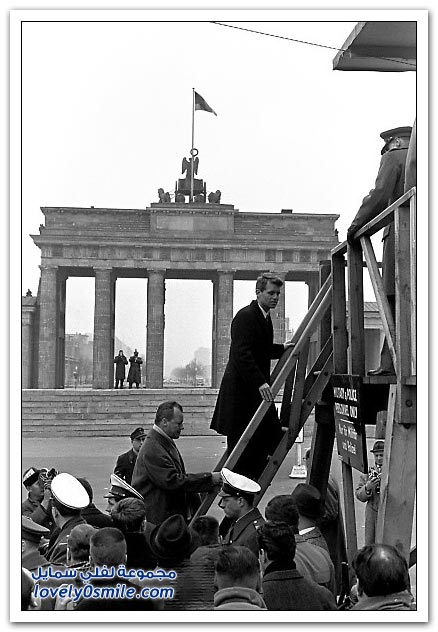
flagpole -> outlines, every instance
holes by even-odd
[[[193,93],[192,104],[192,131],[191,156],[191,189],[190,202],[193,202],[194,186],[194,151],[193,153],[194,145],[194,125],[195,103],[195,90],[196,89],[192,88]]]

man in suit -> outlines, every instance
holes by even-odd
[[[260,485],[254,481],[242,475],[236,473],[224,467],[221,472],[223,480],[222,488],[219,494],[219,505],[223,510],[226,518],[230,525],[228,530],[223,539],[223,544],[231,544],[248,547],[256,556],[259,552],[257,540],[257,529],[265,522],[260,512],[257,508],[253,507],[254,497],[261,489]]]
[[[211,424],[212,429],[227,436],[227,450],[231,453],[262,401],[270,402],[271,406],[251,440],[245,452],[233,470],[251,478],[257,479],[265,467],[268,455],[272,454],[282,437],[282,433],[274,403],[274,398],[270,386],[270,360],[279,358],[292,343],[273,344],[273,327],[269,311],[277,306],[283,281],[274,274],[265,273],[256,280],[256,299],[237,313],[231,324],[231,343],[228,363],[222,381]]]
[[[144,429],[139,427],[134,430],[130,435],[131,442],[132,446],[130,450],[118,456],[115,468],[114,469],[114,473],[124,480],[129,484],[131,484],[134,468],[137,457],[146,435]]]
[[[166,518],[176,514],[181,514],[188,522],[199,505],[198,492],[209,491],[215,486],[221,484],[222,478],[219,472],[206,472],[187,475],[182,457],[177,448],[175,442],[179,437],[183,428],[183,410],[181,405],[175,401],[166,401],[158,407],[154,424],[140,450],[133,473],[132,486],[143,496],[145,503],[147,520],[157,525],[162,523]]]
[[[383,464],[385,440],[376,440],[371,451],[373,453],[375,465],[369,469],[368,474],[361,474],[355,492],[356,498],[360,501],[366,503],[365,516],[365,545],[369,545],[374,544],[377,523],[377,519],[380,502],[380,497],[381,469]]]
[[[367,223],[376,217],[390,205],[403,195],[405,183],[405,168],[408,149],[412,128],[408,126],[391,129],[379,134],[385,144],[381,151],[382,157],[374,188],[363,200],[361,206],[347,232],[347,239],[349,243],[354,243],[356,232]],[[383,244],[382,273],[384,289],[394,318],[395,316],[395,243],[394,222],[392,221],[385,228],[383,234]],[[389,375],[394,373],[394,369],[386,338],[381,353],[380,366],[376,369],[369,371],[369,375]]]

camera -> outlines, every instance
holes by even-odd
[[[374,481],[378,480],[378,483],[375,489],[376,493],[380,493],[380,485],[381,475],[380,470],[377,470],[379,469],[372,467],[374,468],[370,468],[369,473],[369,480]]]
[[[39,479],[44,488],[50,487],[51,482],[58,474],[57,470],[55,468],[51,468],[50,470],[43,468],[40,473],[39,475]]]

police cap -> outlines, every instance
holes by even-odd
[[[130,435],[131,440],[132,440],[147,436],[143,428],[139,427],[140,428],[136,428]]]
[[[393,139],[398,138],[410,138],[412,131],[412,126],[405,126],[403,127],[399,127],[384,131],[379,136],[384,140],[385,144],[381,152],[382,156],[386,152],[389,144]]]
[[[51,490],[53,498],[66,507],[72,509],[82,509],[88,506],[90,502],[88,494],[82,484],[73,476],[67,473],[61,473],[53,478],[51,485]]]
[[[124,498],[131,497],[138,498],[144,501],[143,496],[134,488],[116,474],[111,474],[110,479],[110,489],[108,493],[104,495],[104,498],[108,498],[113,497],[119,500]]]
[[[50,530],[43,526],[34,522],[31,518],[26,516],[22,516],[22,539],[37,543],[39,543],[42,537],[46,537],[50,532]]]
[[[227,468],[222,468],[221,475],[223,480],[222,489],[218,496],[227,496],[229,495],[238,497],[241,496],[252,496],[261,491],[260,485],[255,481],[240,474],[233,472]]]

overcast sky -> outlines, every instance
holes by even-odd
[[[44,221],[40,206],[144,208],[156,201],[159,186],[172,192],[191,145],[192,87],[201,94],[217,113],[195,112],[195,141],[200,161],[198,176],[206,181],[208,190],[222,190],[222,201],[244,212],[279,212],[283,208],[292,208],[295,212],[340,214],[337,224],[341,241],[363,198],[373,186],[380,159],[380,131],[400,125],[412,125],[416,114],[415,72],[391,73],[333,71],[332,62],[337,50],[316,45],[340,48],[362,15],[358,11],[352,20],[341,22],[335,10],[331,21],[313,21],[318,13],[309,13],[308,21],[239,21],[241,27],[309,42],[305,44],[233,29],[206,22],[216,16],[207,13],[201,22],[116,22],[29,22],[23,25],[23,95],[22,292],[29,288],[36,294],[39,276],[40,252],[29,237]],[[166,367],[189,361],[197,347],[211,345],[211,282],[168,281],[166,297]],[[145,349],[146,285],[142,280],[118,281],[117,294],[116,335],[130,345]],[[93,281],[69,280],[67,331],[92,332],[94,294]],[[286,310],[295,328],[307,307],[307,289],[304,284],[286,284]],[[235,310],[254,297],[254,283],[235,286]]]

